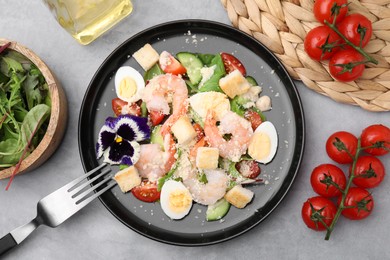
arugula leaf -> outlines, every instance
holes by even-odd
[[[27,114],[24,119],[21,127],[21,131],[22,139],[24,142],[28,142],[35,134],[48,117],[50,114],[50,107],[44,104],[39,104],[31,109]]]
[[[221,55],[217,54],[219,55],[215,55],[213,59],[211,60],[209,68],[215,65],[215,67],[214,72],[210,79],[205,82],[199,89],[199,92],[203,92],[214,91],[223,93],[223,92],[219,85],[219,81],[222,77],[226,75],[226,73],[222,59]]]

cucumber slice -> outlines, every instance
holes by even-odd
[[[226,200],[223,198],[212,205],[209,205],[207,210],[206,213],[206,220],[209,221],[213,221],[218,220],[222,218],[226,215],[230,208],[230,203]]]
[[[247,76],[246,79],[252,86],[258,86],[258,84],[254,78],[250,76]]]
[[[189,77],[190,81],[193,85],[198,84],[201,80],[202,78],[201,69],[203,65],[202,61],[194,54],[186,52],[181,52],[177,54],[177,57],[181,64],[186,68],[188,77]]]
[[[152,131],[150,141],[153,144],[158,144],[162,147],[160,148],[164,148],[164,143],[163,136],[161,134],[161,125],[157,125]]]

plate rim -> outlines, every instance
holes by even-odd
[[[237,34],[241,35],[249,40],[254,42],[259,45],[273,58],[273,62],[278,64],[278,70],[282,71],[292,88],[291,90],[295,96],[297,104],[293,104],[293,109],[294,119],[297,120],[295,129],[297,130],[295,140],[298,141],[298,135],[301,139],[296,143],[292,155],[292,159],[298,159],[292,162],[286,177],[290,177],[286,188],[282,189],[283,185],[265,205],[272,201],[277,197],[277,201],[272,205],[271,209],[254,223],[234,234],[226,237],[222,237],[214,240],[207,240],[197,239],[197,242],[185,242],[171,241],[167,239],[159,238],[141,231],[131,225],[121,218],[108,204],[104,199],[104,195],[98,198],[108,211],[117,219],[127,227],[139,234],[150,239],[167,244],[179,246],[190,246],[190,247],[211,245],[224,242],[230,240],[243,234],[254,228],[266,219],[280,204],[289,192],[295,180],[301,166],[304,154],[306,133],[304,112],[302,102],[296,85],[284,66],[274,53],[260,42],[250,35],[227,24],[215,21],[202,19],[180,19],[166,22],[146,28],[135,34],[127,39],[114,49],[104,60],[100,65],[92,77],[86,90],[80,108],[78,124],[78,141],[79,153],[82,165],[85,172],[89,171],[86,164],[86,160],[83,155],[82,139],[81,132],[82,120],[88,96],[93,87],[93,82],[99,77],[99,73],[109,60],[122,48],[136,39],[145,34],[160,28],[169,26],[173,27],[175,26],[187,24],[187,26],[205,29],[217,27],[232,31]],[[292,167],[294,169],[293,173],[290,172]]]

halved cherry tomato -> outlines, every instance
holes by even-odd
[[[155,126],[159,124],[163,121],[165,115],[162,113],[158,111],[151,111],[149,112],[151,123],[152,121],[152,125]]]
[[[369,153],[369,154],[378,156],[386,154],[390,151],[390,129],[384,125],[376,124],[377,125],[373,125],[369,126],[362,131],[361,138],[361,146],[364,147],[369,147],[374,145],[380,143],[384,146],[383,147],[377,148],[369,148],[365,149],[365,152]]]
[[[223,61],[226,72],[227,73],[229,73],[235,70],[239,70],[243,76],[246,76],[246,70],[243,64],[237,58],[230,54],[221,52],[221,56],[222,60]]]
[[[345,16],[348,10],[347,4],[347,0],[316,0],[314,3],[313,9],[314,15],[319,22],[324,23],[325,20],[329,22],[329,23],[333,23],[334,17],[332,13],[332,9],[334,9],[336,4],[339,8],[340,6],[339,14],[337,15],[336,22],[337,23],[344,19]]]
[[[333,160],[341,164],[345,164],[352,163],[353,159],[352,157],[355,156],[358,142],[357,138],[352,134],[348,132],[344,131],[336,132],[329,137],[326,143],[326,151],[329,157]]]
[[[154,202],[160,199],[160,193],[157,189],[157,184],[153,182],[149,182],[145,181],[141,183],[141,185],[134,187],[131,191],[134,196],[138,199],[145,202]]]
[[[251,124],[253,130],[254,130],[263,122],[260,115],[255,111],[251,110],[247,110],[244,114],[244,118],[248,120]]]
[[[346,49],[339,51],[333,55],[329,62],[329,69],[331,74],[336,80],[346,82],[355,80],[360,77],[363,73],[365,69],[364,61],[364,57],[360,53],[353,49]]]
[[[385,176],[385,170],[384,166],[381,161],[377,158],[373,156],[360,156],[357,160],[354,173],[356,177],[353,180],[353,182],[356,186],[364,188],[373,188],[378,186],[383,180]],[[351,173],[351,166],[350,171]]]
[[[330,225],[334,218],[337,211],[336,207],[332,201],[326,198],[319,196],[313,197],[308,199],[303,205],[301,213],[304,222],[309,228],[317,231],[321,231],[326,230],[326,227],[322,224],[321,220],[328,226]]]
[[[195,130],[197,135],[196,140],[197,141],[198,141],[204,137],[205,135],[203,129],[198,123],[194,123],[193,126],[193,127]]]
[[[261,169],[259,165],[256,161],[250,160],[244,160],[236,164],[236,168],[240,173],[243,176],[247,178],[255,179],[261,173]]]
[[[159,62],[161,69],[166,73],[170,73],[176,75],[182,74],[186,73],[186,69],[173,55],[166,51],[163,51],[160,55]]]
[[[340,190],[344,190],[346,186],[346,177],[343,171],[338,167],[332,164],[321,164],[313,169],[311,176],[311,185],[314,191],[318,194],[322,196],[330,198],[331,197],[336,197],[342,194]],[[340,189],[336,188],[336,184]]]
[[[346,16],[337,26],[340,32],[350,41],[357,46],[365,47],[369,41],[372,35],[372,23],[368,18],[363,15],[356,13]]]
[[[112,109],[116,116],[117,116],[121,115],[122,109],[124,106],[128,104],[127,102],[122,100],[119,98],[116,98],[112,99]]]
[[[196,158],[197,154],[197,150],[201,147],[205,147],[207,144],[206,139],[205,141],[205,137],[203,137],[190,149],[190,153],[189,154],[191,158]]]
[[[349,219],[354,220],[358,220],[363,219],[369,216],[373,209],[374,205],[374,201],[372,195],[366,190],[362,188],[356,187],[351,187],[348,192],[345,199],[344,204],[347,208],[342,211],[342,215]],[[338,201],[339,205],[341,202],[341,196]]]
[[[339,45],[340,45],[342,41],[340,36],[327,26],[323,25],[324,26],[319,26],[309,31],[309,32],[306,36],[304,43],[304,47],[306,52],[312,59],[320,61],[321,60],[325,60],[329,59],[340,49]]]

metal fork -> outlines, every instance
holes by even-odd
[[[112,180],[112,175],[106,176],[106,174],[112,170],[110,169],[102,169],[108,165],[104,163],[90,171],[43,198],[37,203],[37,215],[33,220],[26,224],[15,229],[0,239],[0,255],[11,249],[19,244],[37,228],[41,225],[45,225],[53,228],[59,225],[106,191],[113,187],[116,183],[115,181],[107,183]],[[109,184],[95,193],[95,190],[100,187],[105,183]],[[86,179],[100,170],[102,170],[100,173],[88,180]],[[101,177],[104,178],[97,183],[93,183]]]

